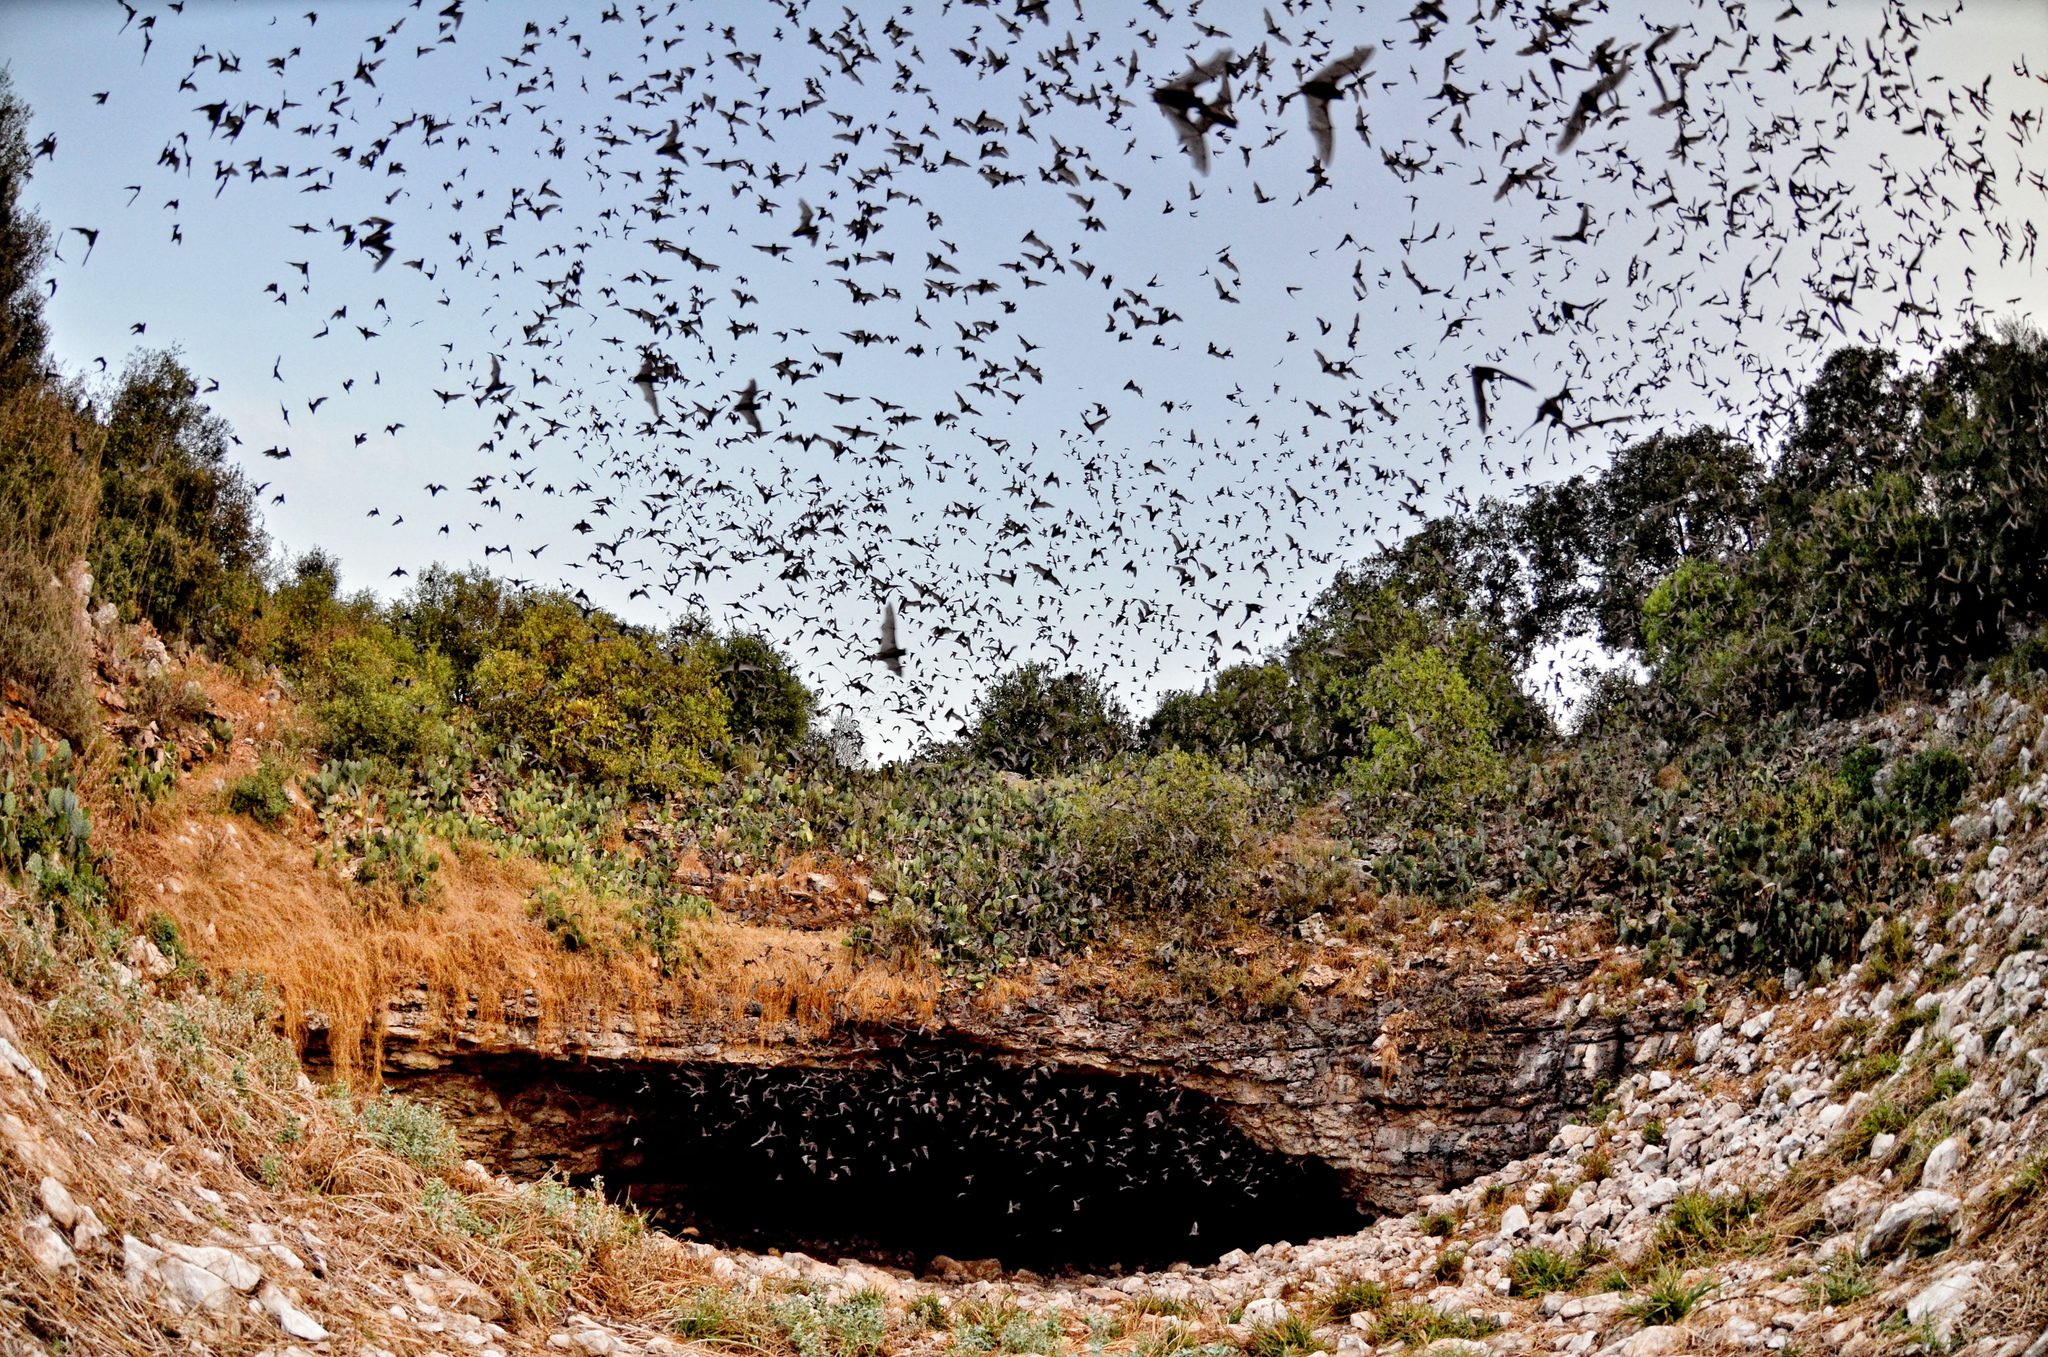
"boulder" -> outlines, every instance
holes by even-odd
[[[1845,1180],[1827,1192],[1821,1202],[1822,1216],[1831,1232],[1839,1232],[1859,1229],[1879,1215],[1885,1191],[1881,1185],[1868,1178],[1858,1175]]]
[[[1951,1135],[1940,1142],[1930,1151],[1922,1167],[1920,1187],[1938,1190],[1947,1186],[1961,1165],[1967,1141],[1961,1136]]]
[[[1942,1234],[1961,1207],[1961,1201],[1952,1195],[1932,1189],[1921,1189],[1886,1208],[1871,1231],[1861,1251],[1865,1260],[1885,1256],[1907,1246]]]
[[[1957,1322],[1979,1288],[1981,1275],[1987,1266],[1984,1262],[1974,1262],[1948,1270],[1910,1299],[1906,1306],[1906,1318],[1911,1325],[1928,1323],[1945,1342],[1951,1337]]]
[[[1654,1325],[1641,1330],[1627,1339],[1620,1347],[1621,1357],[1661,1357],[1685,1351],[1689,1345],[1689,1336],[1683,1328],[1670,1325]]]
[[[258,1304],[287,1335],[308,1342],[321,1342],[328,1339],[329,1333],[320,1323],[295,1305],[287,1295],[273,1283],[265,1282],[255,1296]]]
[[[230,1309],[237,1302],[237,1289],[211,1271],[174,1256],[162,1256],[155,1267],[171,1295],[190,1309],[220,1311]]]
[[[1256,1328],[1272,1328],[1285,1322],[1289,1317],[1288,1308],[1283,1301],[1273,1298],[1261,1297],[1251,1301],[1245,1306],[1241,1321],[1244,1325]]]
[[[34,1262],[45,1271],[56,1273],[77,1269],[78,1261],[73,1250],[58,1231],[37,1223],[28,1223],[21,1228],[21,1240]]]
[[[1526,1209],[1520,1204],[1512,1204],[1503,1212],[1498,1231],[1499,1237],[1506,1239],[1526,1233],[1530,1225],[1530,1218]]]

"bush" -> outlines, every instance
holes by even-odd
[[[229,788],[227,805],[231,813],[244,814],[268,827],[275,827],[291,813],[291,802],[286,793],[284,767],[270,760],[264,760],[256,770],[240,778]]]
[[[1685,1319],[1701,1301],[1719,1286],[1711,1277],[1690,1283],[1685,1282],[1681,1269],[1673,1265],[1661,1269],[1653,1275],[1638,1298],[1627,1305],[1625,1313],[1644,1326],[1675,1324]]]
[[[1339,1284],[1329,1303],[1329,1312],[1334,1317],[1343,1318],[1355,1313],[1381,1310],[1387,1305],[1388,1291],[1383,1283],[1369,1279],[1352,1279]]]
[[[382,759],[404,765],[446,742],[448,666],[435,656],[421,656],[410,643],[380,623],[372,623],[359,633],[337,638],[309,665],[309,685],[316,696],[313,711],[324,753],[333,760]]]
[[[1894,774],[1889,790],[1891,798],[1902,810],[1910,822],[1923,830],[1944,822],[1959,806],[1974,780],[1968,764],[1955,750],[1944,746],[1930,748],[1902,763]]]
[[[1027,664],[997,680],[977,701],[968,744],[973,754],[996,767],[1030,777],[1041,777],[1111,758],[1130,746],[1132,735],[1128,714],[1103,682],[1088,675],[1071,672],[1055,677],[1043,663]]]
[[[1207,912],[1228,899],[1233,889],[1239,849],[1245,833],[1250,791],[1241,780],[1200,755],[1171,750],[1134,767],[1114,770],[1075,793],[1068,831],[1085,887],[1112,904],[1147,912],[1170,910],[1180,917]]]
[[[86,675],[87,661],[75,564],[86,557],[98,492],[93,469],[102,433],[75,395],[38,382],[0,396],[0,681],[15,683],[27,693],[34,714],[66,737],[83,742],[96,729],[99,715]]]
[[[240,471],[227,460],[230,434],[226,423],[197,400],[198,386],[172,351],[142,352],[129,362],[109,407],[100,470],[100,509],[90,551],[98,595],[116,604],[126,619],[148,619],[161,633],[231,641],[238,640],[260,596],[259,572],[267,549],[253,494]]]
[[[1553,1291],[1567,1290],[1577,1285],[1583,1270],[1572,1260],[1545,1248],[1517,1249],[1509,1260],[1508,1273],[1514,1294],[1524,1296],[1541,1296]]]
[[[534,600],[508,629],[501,646],[479,662],[475,675],[479,709],[490,726],[502,735],[520,740],[543,763],[560,771],[651,792],[672,792],[686,786],[717,781],[708,753],[727,736],[728,701],[717,685],[711,653],[702,643],[672,648],[599,612],[587,614],[557,594]]]
[[[787,658],[758,635],[735,633],[707,641],[708,657],[728,704],[727,726],[734,738],[779,755],[800,747],[808,735],[817,700],[795,674]]]
[[[1441,650],[1402,648],[1371,669],[1345,703],[1344,713],[1362,726],[1369,751],[1346,766],[1346,784],[1369,805],[1399,805],[1421,821],[1467,821],[1475,814],[1476,803],[1506,788],[1506,764],[1494,746],[1496,726],[1482,701]]]
[[[372,1143],[428,1173],[440,1173],[452,1168],[460,1159],[459,1144],[436,1108],[388,1093],[363,1107],[357,1122]]]

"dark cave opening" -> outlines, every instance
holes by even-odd
[[[966,1053],[897,1051],[857,1070],[723,1065],[597,1073],[556,1081],[562,1112],[605,1135],[581,1160],[664,1227],[737,1248],[799,1250],[830,1261],[849,1256],[916,1269],[939,1253],[1057,1274],[1208,1262],[1233,1248],[1356,1231],[1367,1223],[1332,1167],[1259,1148],[1208,1098],[1154,1078],[1014,1066]]]

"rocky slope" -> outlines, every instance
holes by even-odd
[[[437,1127],[318,1089],[270,1034],[136,936],[111,957],[34,954],[36,928],[16,924],[0,1006],[0,1346],[12,1354],[66,1351],[388,1354],[749,1350],[823,1357],[916,1353],[1236,1352],[1272,1357],[1409,1350],[1628,1354],[1720,1352],[2048,1354],[2048,952],[2048,853],[2040,714],[1989,686],[1857,724],[1850,733],[1894,755],[1965,732],[1981,738],[1980,798],[1916,844],[1940,880],[1914,909],[1872,925],[1853,964],[1824,984],[1683,990],[1634,977],[1629,956],[1569,949],[1530,934],[1495,945],[1493,961],[1441,976],[1427,964],[1346,980],[1350,944],[1328,941],[1318,964],[1337,976],[1294,1024],[1261,1029],[1141,1022],[1082,1005],[1056,983],[993,1003],[944,1005],[929,1033],[1013,1058],[1170,1077],[1214,1097],[1253,1140],[1348,1168],[1357,1194],[1397,1210],[1354,1235],[1264,1245],[1132,1275],[1034,1276],[990,1260],[931,1259],[922,1276],[861,1261],[727,1249],[650,1232],[592,1195],[450,1159]],[[392,1005],[385,1020],[389,1073],[453,1100],[496,1060],[550,1066],[731,1060],[858,1063],[876,1035],[747,1029],[600,1008],[552,1028],[511,1002],[453,1007],[429,988]],[[527,1165],[577,1152],[566,1131],[507,1127],[528,1139]],[[1456,994],[1489,994],[1482,1041],[1461,1046]]]

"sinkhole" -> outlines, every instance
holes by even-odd
[[[561,1135],[583,1141],[572,1162],[579,1180],[602,1174],[606,1189],[646,1210],[660,1227],[751,1250],[796,1249],[829,1260],[850,1256],[921,1270],[938,1253],[1051,1273],[1104,1272],[1212,1260],[1230,1249],[1355,1231],[1368,1223],[1329,1164],[1264,1150],[1237,1128],[1214,1101],[1156,1078],[1021,1066],[959,1051],[896,1051],[858,1069],[712,1065],[554,1074],[546,1093],[500,1089],[499,1102],[513,1119],[538,1098]]]

